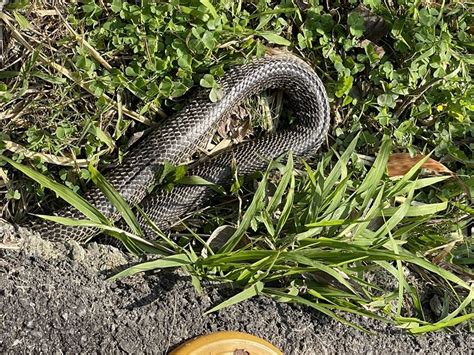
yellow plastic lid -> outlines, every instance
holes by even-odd
[[[197,337],[183,344],[168,354],[171,355],[282,355],[283,353],[277,348],[270,343],[262,339],[252,335],[244,333],[231,331],[223,331]]]

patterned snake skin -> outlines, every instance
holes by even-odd
[[[279,156],[291,149],[295,156],[308,157],[316,152],[324,140],[329,126],[329,109],[325,89],[321,81],[311,67],[300,59],[290,55],[272,55],[229,70],[219,81],[223,94],[218,102],[212,103],[208,97],[208,91],[204,90],[180,112],[165,121],[135,147],[125,158],[122,164],[104,176],[118,190],[130,205],[138,204],[160,228],[165,229],[177,221],[186,212],[204,203],[212,194],[212,190],[204,186],[177,185],[170,193],[160,190],[150,195],[147,190],[153,185],[157,171],[166,162],[176,165],[182,164],[206,142],[214,132],[216,128],[243,99],[269,89],[282,89],[288,98],[298,122],[289,128],[239,145],[199,164],[189,170],[187,174],[199,176],[215,184],[223,184],[228,181],[231,175],[231,160],[236,161],[239,174],[248,174],[265,168],[270,160]],[[99,233],[98,229],[82,227],[71,227],[36,219],[27,226],[37,232],[44,238],[51,240],[73,239],[80,242],[85,242]],[[83,196],[100,210],[108,218],[115,221],[120,219],[118,212],[97,188],[93,188]],[[65,208],[54,214],[61,216],[83,219],[83,214],[72,208]],[[141,220],[146,237],[153,237],[150,231]]]

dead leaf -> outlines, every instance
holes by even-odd
[[[421,160],[427,156],[419,154],[412,158],[409,153],[394,153],[390,155],[389,160],[387,164],[388,175],[389,177],[402,176],[406,174],[409,170]],[[422,168],[432,174],[440,174],[445,173],[454,176],[455,174],[442,164],[432,158],[428,158],[428,159],[422,166]]]
[[[390,155],[387,165],[388,176],[391,177],[403,176],[415,165],[421,160],[427,156],[419,154],[414,157],[410,157],[409,153],[394,153]],[[470,199],[472,198],[469,187],[465,184],[463,180],[441,163],[429,157],[428,160],[422,165],[422,169],[426,172],[432,175],[447,174],[453,177],[464,191],[465,195]]]

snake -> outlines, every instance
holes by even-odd
[[[292,54],[271,53],[247,63],[232,67],[216,80],[222,94],[215,103],[210,99],[209,90],[202,88],[184,108],[160,123],[128,152],[120,164],[104,174],[107,180],[130,206],[138,206],[161,230],[167,230],[186,213],[206,203],[216,192],[208,185],[177,185],[170,191],[159,189],[150,190],[156,183],[158,171],[167,163],[177,166],[186,162],[211,139],[220,124],[230,117],[232,111],[246,99],[270,89],[281,90],[295,118],[294,122],[281,129],[235,145],[190,167],[186,174],[199,177],[212,184],[223,185],[233,178],[233,165],[242,176],[266,169],[270,161],[291,151],[295,157],[308,158],[314,156],[326,138],[330,123],[330,114],[327,94],[323,83],[312,67],[302,59]],[[53,241],[72,239],[82,244],[100,233],[100,229],[87,226],[70,226],[41,219],[27,221],[25,226],[40,234],[42,238]],[[120,213],[98,187],[92,187],[83,197],[94,206],[109,220],[115,222],[121,219]],[[84,215],[71,205],[55,211],[54,215],[76,219],[85,219]],[[138,218],[145,237],[153,239],[154,233],[141,214]]]

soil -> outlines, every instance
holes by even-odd
[[[264,338],[283,350],[285,354],[350,353],[446,353],[468,354],[474,350],[473,335],[459,329],[450,333],[439,332],[415,337],[392,326],[364,318],[347,318],[371,330],[370,334],[342,324],[312,309],[276,302],[266,297],[258,297],[205,316],[204,312],[235,293],[231,288],[205,284],[203,294],[198,294],[191,284],[189,277],[177,271],[157,272],[136,275],[113,282],[105,279],[137,260],[111,246],[92,243],[83,248],[74,242],[51,243],[34,236],[25,236],[15,244],[4,243],[0,249],[0,353],[148,353],[165,354],[184,341],[199,335],[222,330],[235,330],[245,332]]]

